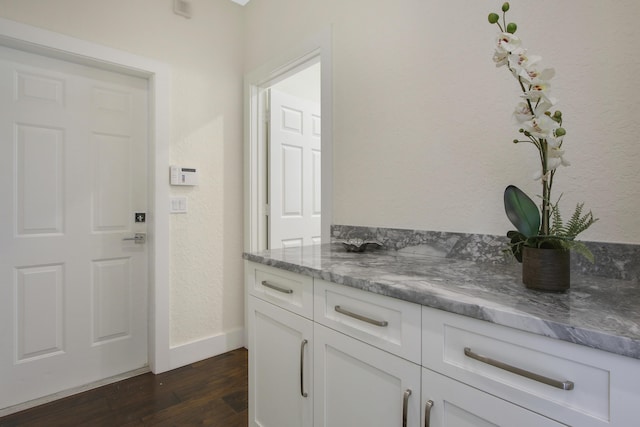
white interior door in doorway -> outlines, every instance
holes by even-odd
[[[271,88],[270,93],[269,160],[269,248],[291,247],[321,243],[321,126],[320,105],[312,101],[293,96]]]
[[[148,80],[97,69],[3,47],[0,52],[0,192],[3,196],[0,206],[0,333],[4,343],[0,347],[0,409],[144,367],[148,364],[147,247],[141,240],[125,240],[146,232],[146,222],[136,222],[135,213],[147,213]]]

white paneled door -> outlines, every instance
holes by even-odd
[[[133,214],[147,212],[147,80],[105,71],[7,48],[0,48],[0,251],[0,409],[147,366],[147,244],[127,239],[146,231],[145,222],[136,222]]]
[[[270,162],[269,171],[269,203],[270,207],[269,224],[269,248],[275,248],[319,244],[321,239],[321,137],[320,130],[321,120],[319,104],[290,95],[272,88],[270,94],[270,122],[269,147]]]

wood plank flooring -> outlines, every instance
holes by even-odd
[[[158,375],[149,373],[104,386],[0,418],[0,427],[67,427],[89,426],[93,427],[180,426],[246,427],[248,423],[247,403],[248,399],[248,384],[247,349],[240,349]]]

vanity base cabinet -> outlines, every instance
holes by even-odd
[[[422,374],[422,426],[435,427],[492,427],[499,426],[538,427],[559,427],[564,425],[471,387],[427,369],[423,367]]]
[[[640,425],[637,414],[640,401],[640,360],[622,356],[412,303],[247,261],[246,270],[249,364],[249,425],[253,427],[392,427],[417,426],[444,427],[521,426],[628,427]]]
[[[249,344],[249,425],[253,427],[309,427],[313,425],[313,395],[312,391],[313,357],[312,345],[313,327],[312,321],[252,296],[248,300]]]
[[[314,327],[314,427],[353,427],[357,426],[378,427],[418,427],[420,419],[420,366],[406,360],[316,323]]]

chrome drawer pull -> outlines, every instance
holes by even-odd
[[[408,400],[412,392],[409,388],[404,392],[403,399],[403,412],[402,425],[403,427],[407,427],[407,423],[408,405]]]
[[[335,305],[335,311],[337,312],[356,319],[372,324],[376,326],[384,327],[388,326],[388,321],[382,320],[383,321],[372,319],[368,317],[346,310],[342,308],[338,305]]]
[[[307,398],[308,394],[304,389],[304,349],[308,342],[308,340],[307,339],[303,339],[301,343],[300,354],[300,390],[301,396]]]
[[[277,285],[275,285],[265,280],[260,283],[264,286],[286,294],[290,294],[294,291],[291,289],[284,288]]]
[[[431,400],[428,400],[425,405],[425,422],[424,427],[430,427],[430,413],[434,404],[435,403]]]
[[[574,390],[574,383],[571,381],[562,381],[556,380],[519,368],[507,364],[473,352],[470,348],[466,347],[464,349],[464,354],[468,357],[515,374],[540,382],[550,386],[564,390]]]

